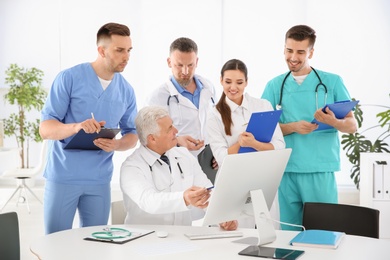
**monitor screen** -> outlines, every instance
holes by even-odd
[[[250,191],[261,189],[263,193],[268,209],[270,209],[274,200],[277,190],[283,174],[291,153],[291,148],[286,149],[236,154],[227,155],[224,160],[216,176],[215,187],[212,192],[203,222],[203,226],[218,224],[226,221],[235,220],[244,215],[253,216],[253,209],[250,197]]]

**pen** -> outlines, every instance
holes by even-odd
[[[214,186],[210,186],[212,187],[208,187],[207,190],[210,190],[214,188]]]
[[[91,116],[93,120],[94,118],[95,120],[93,112],[91,112]],[[98,129],[96,132],[97,133],[99,133]]]
[[[177,166],[178,166],[180,172],[181,178],[184,178],[183,172],[179,163],[180,162],[177,162]]]

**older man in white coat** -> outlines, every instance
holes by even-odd
[[[208,200],[210,196],[210,191],[206,189],[213,185],[202,171],[197,161],[185,147],[177,147],[177,130],[173,125],[167,110],[163,107],[149,106],[140,110],[136,119],[136,128],[141,145],[126,159],[121,168],[120,184],[123,194],[127,214],[125,224],[149,224],[172,225],[191,225],[194,211],[203,211],[208,205]],[[222,229],[233,230],[237,228],[237,221],[231,221],[221,224]]]

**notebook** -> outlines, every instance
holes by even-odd
[[[82,129],[76,134],[73,137],[69,142],[69,143],[65,145],[64,149],[71,149],[92,150],[100,150],[100,148],[96,146],[93,142],[95,139],[100,138],[105,138],[112,139],[119,133],[121,129],[117,128],[101,128],[101,131],[98,133],[87,133]]]
[[[336,249],[346,234],[344,232],[340,232],[323,230],[306,230],[302,231],[291,240],[290,244],[294,246],[305,246],[312,247],[327,248]]]
[[[321,111],[326,112],[326,108],[329,107],[329,108],[335,115],[337,119],[341,119],[346,117],[345,116],[359,103],[358,99],[357,101],[351,100],[347,100],[343,101],[339,101],[332,104],[329,104],[325,106]],[[322,130],[332,129],[333,127],[323,123],[318,122],[316,119],[313,119],[312,122],[317,124],[320,126],[315,131]]]
[[[282,110],[274,110],[276,111],[254,112],[251,116],[249,122],[247,126],[246,131],[252,133],[257,141],[268,143],[270,142],[273,136],[276,127],[281,115]],[[240,147],[239,152],[237,153],[255,152],[256,150],[250,147]]]

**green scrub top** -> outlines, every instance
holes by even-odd
[[[286,148],[292,148],[292,153],[285,172],[300,172],[304,173],[311,172],[332,172],[340,170],[340,145],[338,132],[335,128],[329,130],[315,131],[309,134],[304,135],[296,133],[284,136],[286,144]],[[280,123],[282,124],[304,120],[310,122],[314,119],[314,114],[316,110],[316,87],[319,83],[319,79],[312,70],[300,86],[297,84],[291,74],[287,78],[284,85],[283,95],[281,107],[283,111],[281,116]],[[325,102],[325,87],[319,86],[317,91],[318,99],[318,108],[322,107],[326,104],[330,104],[337,101],[350,100],[350,96],[340,76],[330,73],[316,70],[320,78],[327,88],[327,97]],[[275,78],[268,82],[264,91],[262,98],[269,100],[275,109],[280,100],[281,87],[283,80],[287,73],[285,73]]]

